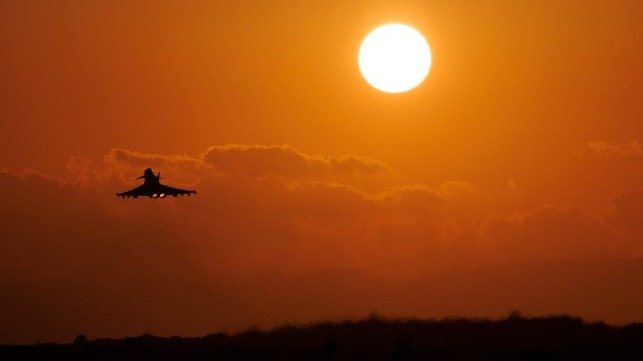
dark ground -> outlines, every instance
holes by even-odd
[[[0,360],[20,360],[24,359],[47,360],[275,360],[283,361],[296,360],[499,360],[643,360],[643,322],[618,327],[600,323],[586,323],[582,319],[564,315],[530,318],[514,313],[507,318],[500,320],[474,319],[420,320],[389,320],[374,316],[360,321],[331,322],[302,325],[286,325],[270,330],[251,329],[235,335],[219,333],[193,338],[172,337],[164,338],[148,335],[118,339],[104,339],[88,340],[81,334],[70,344],[41,344],[18,346],[0,345]]]

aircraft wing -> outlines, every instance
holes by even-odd
[[[186,190],[167,186],[163,185],[159,185],[158,193],[160,194],[164,194],[166,196],[173,196],[173,197],[193,194],[197,194],[195,190]]]
[[[126,192],[115,194],[119,197],[126,198],[137,198],[140,196],[146,196],[152,198],[164,198],[168,196],[172,196],[174,197],[186,195],[196,194],[196,190],[187,190],[176,188],[171,187],[160,184],[152,185],[146,184],[142,185]]]
[[[147,186],[146,185],[142,185],[138,187],[128,191],[121,193],[117,193],[117,197],[128,198],[132,197],[134,198],[138,198],[138,196],[150,196],[149,190]]]

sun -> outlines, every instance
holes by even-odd
[[[411,27],[403,24],[387,24],[379,27],[370,32],[363,41],[359,51],[358,62],[360,70],[363,76],[370,85],[381,91],[389,93],[398,93],[410,90],[421,84],[428,74],[431,66],[431,54],[429,46],[425,39],[418,31]]]

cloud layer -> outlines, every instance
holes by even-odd
[[[146,332],[189,335],[284,321],[306,321],[326,317],[341,317],[377,311],[403,316],[495,315],[519,308],[528,313],[583,311],[583,316],[618,322],[643,318],[639,306],[643,295],[628,287],[640,281],[639,261],[643,254],[643,190],[618,193],[598,215],[576,206],[545,205],[526,212],[495,214],[485,206],[485,190],[458,179],[437,184],[392,185],[377,192],[365,192],[347,176],[377,177],[392,170],[381,161],[350,155],[331,156],[309,155],[287,146],[228,145],[211,147],[200,156],[149,154],[114,148],[99,163],[78,157],[69,160],[69,179],[58,179],[34,172],[0,172],[0,188],[7,190],[0,208],[3,226],[0,230],[0,286],[10,294],[0,300],[0,312],[7,325],[0,334],[1,342],[68,341],[82,331],[91,337],[122,336]],[[144,199],[117,199],[113,194],[137,186],[132,180],[149,166],[161,171],[167,185],[192,185],[199,191],[196,197],[160,200]],[[582,307],[590,292],[601,292],[603,281],[593,284],[594,273],[584,274],[586,267],[606,267],[605,281],[619,288],[620,296],[593,307]],[[562,308],[534,301],[531,290],[537,290],[542,297],[569,298]],[[571,278],[551,281],[547,267],[558,269]],[[577,282],[594,286],[578,291]],[[567,288],[579,293],[567,296],[561,290]],[[525,275],[507,278],[505,272]]]

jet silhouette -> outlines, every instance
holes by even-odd
[[[137,198],[140,196],[147,196],[151,198],[164,198],[170,195],[174,197],[186,195],[196,194],[196,190],[187,190],[170,187],[160,184],[160,172],[155,176],[151,168],[147,168],[142,176],[136,179],[144,178],[144,184],[138,187],[123,193],[116,193],[117,197],[128,198],[132,197]]]

